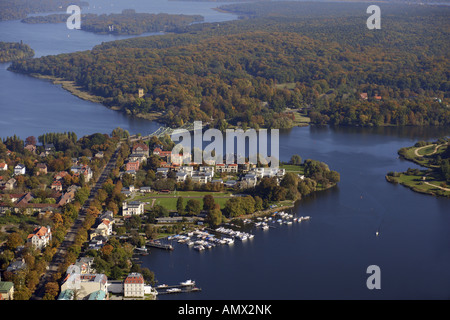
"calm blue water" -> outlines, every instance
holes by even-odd
[[[388,184],[383,177],[389,171],[402,171],[412,167],[410,163],[397,159],[397,151],[400,147],[413,144],[418,139],[432,139],[445,134],[450,134],[448,130],[383,128],[378,130],[356,129],[338,129],[305,127],[289,130],[280,136],[280,153],[286,162],[291,154],[298,154],[305,158],[319,159],[329,164],[331,168],[342,173],[339,187],[299,201],[294,211],[298,215],[311,215],[311,220],[305,223],[279,226],[265,230],[253,229],[255,238],[244,243],[236,242],[233,247],[221,246],[200,253],[182,244],[176,244],[173,252],[152,250],[150,255],[143,258],[144,264],[155,272],[160,283],[173,284],[189,279],[195,280],[203,292],[160,297],[160,299],[386,299],[450,299],[450,204],[448,199],[436,198],[415,193],[404,187]],[[381,268],[381,290],[372,291],[366,288],[367,267],[374,264]],[[378,229],[381,235],[374,236]]]
[[[220,247],[200,253],[178,244],[173,252],[152,250],[150,255],[143,258],[143,265],[154,271],[160,283],[173,284],[189,279],[196,281],[203,292],[160,297],[160,299],[450,299],[450,200],[415,193],[406,188],[387,183],[383,176],[389,171],[402,171],[415,166],[397,158],[397,150],[420,140],[431,140],[450,133],[448,128],[382,128],[378,129],[344,128],[338,129],[306,127],[283,131],[280,136],[280,155],[285,162],[293,154],[299,154],[304,159],[311,158],[327,162],[332,169],[341,173],[341,181],[338,187],[298,202],[294,213],[313,217],[309,222],[272,228],[266,231],[254,230],[255,238],[245,243],[235,243],[233,247]],[[146,134],[157,130],[158,124],[129,117],[96,104],[81,100],[49,82],[6,71],[7,63],[0,66],[0,138],[16,134],[23,138],[52,131],[74,131],[80,136],[97,132],[109,132],[119,126],[132,132]],[[114,38],[66,29],[64,25],[26,25],[16,21],[0,22],[0,41],[24,41],[32,46],[37,56],[90,49],[95,45]],[[207,21],[221,21],[235,18],[211,10],[217,3],[195,3],[135,0],[131,1],[91,1],[91,12],[118,12],[126,8],[134,8],[139,12],[191,13],[204,15]],[[373,264],[381,266],[381,290],[371,291],[366,288],[367,267]],[[375,230],[380,230],[380,237],[375,237]]]

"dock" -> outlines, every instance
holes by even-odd
[[[195,283],[191,284],[183,284],[167,286],[153,288],[157,291],[158,295],[165,294],[182,293],[197,292],[201,291],[201,288],[195,287]]]
[[[157,242],[149,241],[146,244],[147,246],[161,249],[168,250],[174,250],[173,246],[170,244],[165,244]]]

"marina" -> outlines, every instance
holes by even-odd
[[[215,247],[223,245],[230,246],[237,242],[246,242],[252,240],[255,236],[251,231],[247,232],[238,230],[242,226],[235,224],[228,223],[215,229],[207,228],[201,230],[197,230],[185,233],[173,235],[157,241],[148,241],[147,246],[168,250],[174,250],[173,243],[183,244],[192,249],[199,252],[207,251]],[[309,216],[296,217],[283,211],[275,212],[272,216],[258,217],[252,220],[248,219],[242,220],[244,226],[256,229],[260,229],[265,231],[275,227],[277,223],[281,225],[291,225],[294,223],[299,223],[310,219]]]

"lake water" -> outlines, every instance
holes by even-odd
[[[383,176],[389,171],[402,171],[415,165],[398,159],[397,150],[421,140],[432,140],[450,133],[448,128],[383,128],[373,129],[353,128],[305,127],[280,132],[280,159],[287,162],[292,154],[299,154],[304,160],[309,158],[323,161],[342,175],[338,187],[299,201],[294,211],[298,215],[310,215],[312,220],[299,224],[276,226],[266,231],[254,230],[255,238],[243,243],[237,242],[231,247],[222,246],[200,253],[177,243],[174,251],[151,250],[151,254],[143,258],[143,266],[154,271],[159,283],[174,284],[191,278],[196,281],[202,292],[187,294],[160,296],[160,299],[450,299],[450,200],[415,193],[404,187],[387,183]],[[0,138],[16,134],[23,138],[48,132],[74,131],[80,136],[97,132],[109,133],[118,126],[135,133],[149,134],[159,128],[157,123],[131,118],[97,104],[79,99],[49,82],[6,71],[8,64],[1,64],[0,69]],[[112,37],[67,30],[64,25],[26,25],[16,21],[0,22],[0,41],[23,41],[30,44],[37,56],[89,49],[103,41],[110,41]],[[203,14],[207,21],[224,21],[235,17],[210,10],[219,4],[195,2],[136,1],[91,1],[90,12],[119,12],[123,9],[134,8],[139,12],[158,12]],[[381,269],[381,290],[369,290],[366,286],[368,265],[378,265]],[[381,235],[374,236],[378,229]]]

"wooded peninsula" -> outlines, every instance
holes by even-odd
[[[81,14],[81,30],[101,34],[130,35],[139,35],[143,33],[154,32],[175,32],[178,28],[194,22],[200,22],[205,19],[199,15],[180,15],[160,13],[161,14],[137,13],[132,9],[127,9],[118,14],[104,14],[100,15],[94,14]],[[69,14],[52,14],[44,16],[33,16],[23,19],[22,22],[31,24],[52,23],[65,23],[70,16]]]

